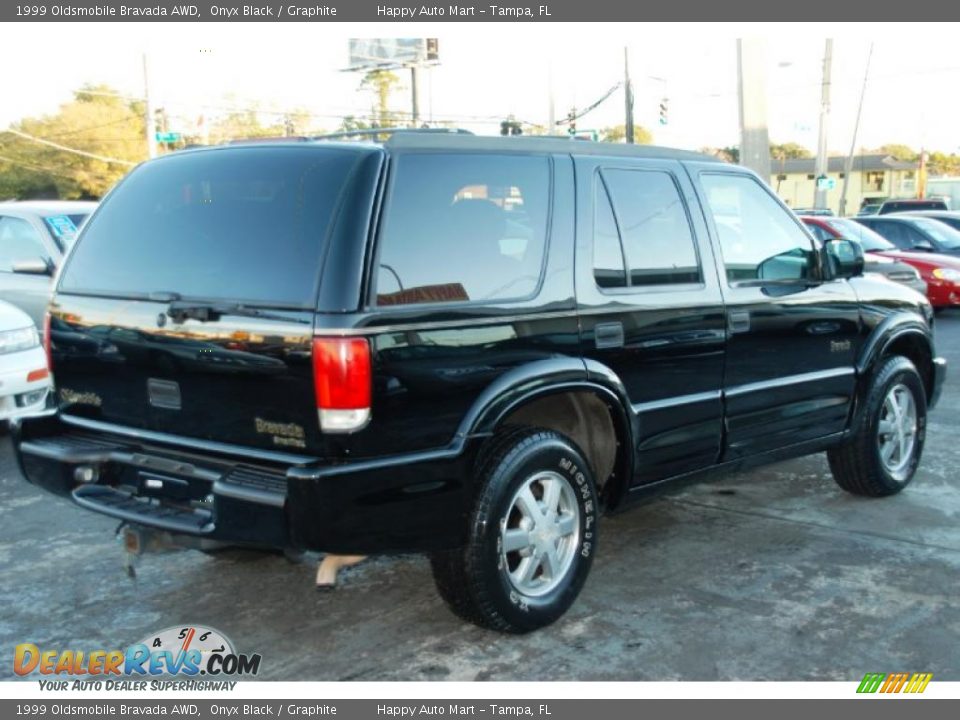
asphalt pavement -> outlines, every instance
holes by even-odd
[[[529,636],[504,636],[464,624],[447,611],[434,590],[427,560],[417,556],[375,558],[345,573],[341,587],[324,595],[313,589],[315,556],[295,564],[279,555],[231,549],[216,555],[180,551],[143,557],[134,580],[125,573],[123,552],[114,535],[117,523],[40,492],[20,478],[7,437],[0,440],[0,677],[11,679],[13,646],[29,641],[50,649],[115,649],[174,624],[203,624],[224,631],[240,652],[261,653],[263,680],[860,680],[866,672],[933,672],[935,680],[960,680],[960,574],[960,382],[960,310],[937,316],[939,350],[951,363],[942,403],[930,414],[926,447],[919,473],[908,490],[892,498],[872,500],[849,496],[833,483],[823,454],[729,476],[661,498],[604,522],[594,568],[580,599],[560,622]]]

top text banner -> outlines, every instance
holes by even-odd
[[[808,0],[802,3],[772,2],[768,0],[690,0],[684,3],[627,2],[619,0],[543,0],[537,3],[518,2],[504,5],[483,3],[419,3],[384,0],[332,0],[316,2],[238,2],[234,0],[198,0],[183,2],[165,2],[161,0],[89,0],[77,1],[36,0],[22,3],[5,0],[0,9],[0,22],[118,21],[165,22],[528,22],[634,22],[675,21],[743,22],[766,21],[863,21],[863,4],[830,0]],[[946,21],[960,19],[960,3],[915,6],[889,2],[870,6],[869,20]]]

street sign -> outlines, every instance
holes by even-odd
[[[156,141],[162,143],[171,143],[176,142],[181,139],[181,134],[176,132],[156,132],[155,137]]]
[[[816,186],[817,190],[833,190],[836,186],[836,179],[828,177],[824,175],[816,177]]]

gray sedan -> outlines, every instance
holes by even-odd
[[[75,238],[81,226],[97,206],[96,202],[76,201],[36,200],[34,201],[0,202],[0,298],[22,309],[40,328],[50,293],[52,275]]]

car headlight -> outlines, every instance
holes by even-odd
[[[932,271],[932,275],[936,278],[956,283],[960,283],[960,271],[949,268],[937,268]]]
[[[16,352],[29,349],[40,345],[39,335],[35,326],[28,327],[10,331],[0,332],[0,354],[4,354]]]

